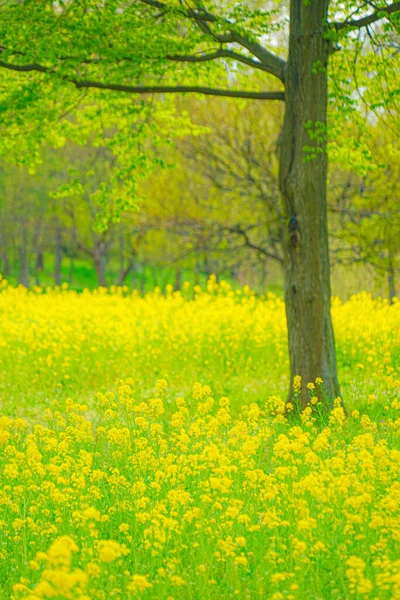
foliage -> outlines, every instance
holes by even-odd
[[[369,144],[374,157],[374,163],[362,177],[355,177],[348,174],[341,174],[344,186],[332,210],[341,214],[341,227],[336,230],[336,235],[343,243],[336,249],[335,254],[339,261],[348,264],[356,261],[371,265],[379,277],[388,279],[389,297],[396,295],[396,281],[400,272],[400,251],[398,242],[400,233],[400,214],[398,208],[398,200],[400,189],[400,155],[396,143],[397,137],[395,131],[383,119],[370,129]]]

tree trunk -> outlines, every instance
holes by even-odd
[[[3,245],[2,250],[2,270],[1,274],[4,276],[9,276],[11,272],[11,267],[9,257],[9,253],[8,249],[7,240],[3,239],[2,241]]]
[[[42,249],[37,249],[36,253],[35,274],[36,285],[40,286],[40,273],[43,272],[44,268],[44,257]]]
[[[54,278],[54,282],[56,286],[61,286],[61,275],[62,253],[62,233],[61,229],[58,225],[56,228],[55,252]]]
[[[265,261],[261,261],[260,264],[260,274],[259,276],[260,286],[259,286],[262,291],[262,293],[265,293],[267,286],[268,277],[269,273],[268,268],[268,263]]]
[[[129,274],[130,273],[134,274],[134,270],[135,256],[131,255],[128,259],[126,266],[122,265],[121,263],[120,270],[118,280],[118,285],[120,286],[124,285],[125,281]]]
[[[132,248],[131,253],[128,257],[126,264],[125,261],[125,242],[124,231],[122,223],[120,223],[119,234],[119,268],[118,281],[117,285],[121,286],[124,285],[126,279],[131,272],[132,274],[132,279],[134,276],[134,268],[136,253]]]
[[[123,285],[125,279],[130,269],[130,265],[128,260],[128,269],[126,272],[125,265],[125,243],[123,226],[122,221],[119,226],[119,266],[118,285]]]
[[[29,269],[28,250],[27,231],[26,224],[22,223],[21,225],[22,229],[21,233],[20,250],[20,262],[19,283],[24,286],[28,288],[29,282]]]
[[[36,285],[40,286],[40,274],[44,269],[44,256],[42,246],[42,235],[43,219],[39,218],[35,219],[34,226],[34,233],[32,243],[33,248],[35,257],[34,268],[35,281]]]
[[[136,262],[136,260],[133,260],[131,266],[131,281],[132,289],[137,289],[139,288],[140,280],[140,275],[139,271],[140,267],[139,263]]]
[[[196,257],[196,259],[194,271],[194,285],[199,285],[200,281],[200,266],[198,257]]]
[[[75,259],[77,251],[77,235],[75,214],[73,209],[71,215],[72,222],[71,226],[70,249],[70,258],[69,275],[68,282],[69,280],[69,285],[73,285],[74,276],[75,264]]]
[[[174,290],[179,291],[181,289],[182,283],[182,271],[179,267],[176,271],[175,276]]]
[[[280,182],[286,224],[283,243],[285,258],[285,295],[290,363],[291,391],[295,375],[302,376],[301,405],[305,405],[308,400],[307,383],[314,382],[316,378],[323,378],[325,393],[331,403],[340,393],[337,375],[334,338],[330,312],[330,301],[331,297],[327,213],[327,156],[325,150],[327,102],[327,68],[329,45],[325,37],[329,0],[315,0],[308,2],[301,0],[291,0],[289,54],[286,73],[285,114],[281,141]],[[310,125],[313,132],[320,131],[318,136],[310,135]],[[311,148],[310,152],[305,152],[305,147]]]
[[[102,249],[102,241],[99,242],[97,241],[94,246],[93,258],[99,286],[107,287],[106,275],[105,270],[105,262]]]
[[[389,299],[389,303],[393,305],[393,301],[396,296],[395,274],[395,270],[393,266],[392,255],[390,252],[390,257],[388,273],[388,283]]]
[[[144,295],[146,292],[146,279],[145,275],[146,269],[146,265],[145,262],[142,266],[141,275],[140,290],[142,295]]]
[[[36,255],[36,270],[43,271],[44,267],[44,258],[43,251],[42,249],[38,249]]]

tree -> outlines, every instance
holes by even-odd
[[[400,213],[398,205],[400,190],[400,154],[397,143],[397,133],[390,128],[382,118],[370,130],[370,143],[376,162],[362,174],[356,176],[352,173],[340,173],[341,180],[346,182],[341,192],[330,210],[340,217],[341,225],[335,235],[335,243],[334,261],[339,264],[350,265],[356,263],[370,266],[380,279],[385,278],[387,283],[388,298],[391,303],[396,295],[396,281],[400,272]]]
[[[146,201],[139,211],[153,221],[158,246],[163,248],[164,257],[175,264],[195,268],[218,275],[231,273],[236,278],[246,273],[246,283],[252,278],[252,285],[261,291],[265,290],[266,269],[270,267],[281,278],[282,263],[281,234],[283,226],[279,202],[277,140],[279,132],[280,112],[265,111],[259,102],[248,100],[225,103],[222,99],[193,97],[179,100],[203,132],[177,141],[175,148],[169,149],[167,158],[177,168],[159,169],[142,186]],[[260,138],[256,133],[261,126],[265,135]],[[281,108],[275,104],[272,109]]]
[[[116,94],[171,94],[193,92],[207,95],[285,101],[285,110],[280,146],[280,184],[283,214],[286,222],[283,238],[285,262],[285,295],[288,329],[291,381],[297,374],[302,376],[302,402],[307,402],[306,383],[322,376],[327,396],[332,399],[340,393],[337,375],[334,339],[330,311],[330,275],[327,218],[327,157],[328,61],[342,42],[347,48],[356,37],[352,32],[366,29],[369,35],[374,33],[374,24],[385,20],[384,36],[390,27],[393,32],[399,22],[400,3],[367,2],[358,4],[349,0],[335,4],[329,0],[291,0],[288,16],[283,3],[279,15],[276,9],[267,10],[251,9],[235,2],[221,6],[213,1],[186,3],[174,0],[138,0],[126,4],[118,0],[53,2],[49,0],[16,3],[10,0],[2,4],[0,26],[2,45],[0,67],[6,72],[1,97],[3,127],[15,127],[23,114],[37,125],[43,120],[43,137],[53,135],[51,128],[62,107],[69,107],[79,99],[72,91],[105,90],[116,92],[107,98],[115,113],[119,108]],[[245,67],[262,71],[275,80],[270,91],[218,87],[216,83],[227,79],[239,81]],[[266,47],[287,15],[289,27],[287,61]],[[196,84],[204,69],[212,87]],[[226,73],[226,61],[232,62],[235,70]],[[7,144],[8,153],[13,146],[12,138]],[[134,172],[126,168],[123,175]]]
[[[183,156],[185,170],[190,169],[190,178],[199,194],[203,193],[202,203],[204,207],[204,228],[212,246],[213,239],[224,241],[227,252],[232,249],[236,255],[241,248],[261,262],[275,262],[280,269],[283,264],[281,241],[284,224],[281,212],[278,171],[278,140],[282,113],[281,106],[273,105],[267,113],[259,102],[251,101],[228,103],[219,100],[197,99],[189,103],[189,111],[203,127],[207,126],[208,134],[182,138],[177,147]],[[210,195],[216,198],[216,209],[212,215],[210,209]],[[261,127],[264,136],[257,135]]]

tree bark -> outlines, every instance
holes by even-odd
[[[325,148],[327,113],[327,67],[329,52],[329,44],[325,37],[329,0],[291,0],[289,53],[286,73],[285,114],[281,141],[280,174],[280,184],[286,223],[283,242],[285,258],[285,295],[290,363],[291,391],[294,377],[299,374],[302,378],[301,405],[305,405],[308,400],[307,382],[314,383],[316,378],[323,378],[325,393],[330,403],[340,394],[337,373],[334,338],[330,312],[331,295],[327,215],[327,156]],[[320,136],[310,135],[310,125],[314,132],[320,130]],[[305,147],[312,149],[308,154]]]

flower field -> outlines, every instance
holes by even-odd
[[[284,416],[284,400],[288,384],[284,304],[272,294],[260,299],[248,289],[237,291],[211,278],[206,292],[184,286],[181,292],[155,290],[143,298],[123,288],[88,292],[13,288],[0,281],[0,600],[37,600],[45,598],[80,600],[149,598],[203,600],[223,598],[313,600],[361,598],[368,600],[400,599],[400,305],[360,295],[343,304],[335,299],[332,309],[338,353],[339,372],[347,416],[338,398],[330,415],[322,414],[313,389],[322,382],[310,382],[310,406],[297,418]]]

